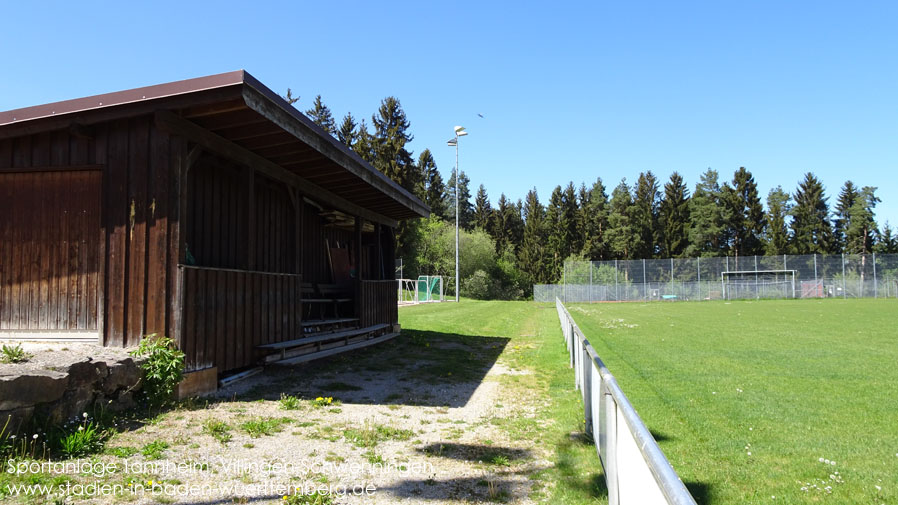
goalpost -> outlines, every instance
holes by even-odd
[[[770,298],[796,298],[795,276],[796,270],[749,270],[747,271],[721,271],[721,280],[723,299]]]

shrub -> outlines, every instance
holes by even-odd
[[[155,333],[147,336],[140,343],[138,349],[132,352],[132,356],[145,357],[145,361],[142,365],[145,377],[144,391],[151,405],[158,406],[163,404],[170,400],[178,383],[182,380],[185,354],[177,349],[171,339],[166,337],[158,337]]]

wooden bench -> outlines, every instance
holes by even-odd
[[[287,341],[260,345],[256,347],[265,350],[276,351],[280,353],[274,359],[284,359],[288,349],[311,344],[319,344],[325,342],[339,340],[346,340],[348,346],[348,339],[358,336],[377,332],[388,328],[391,325],[385,324],[378,324],[362,328],[353,328],[334,331],[326,331],[308,334],[304,337]],[[269,358],[265,361],[271,361]]]
[[[353,302],[351,285],[331,284],[321,284],[303,283],[302,288],[303,303],[308,304],[308,309],[305,316],[311,319],[313,306],[319,306],[319,318],[324,319],[327,306],[332,304],[334,316],[340,318],[340,305]]]

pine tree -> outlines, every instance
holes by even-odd
[[[530,282],[539,284],[548,283],[556,279],[549,278],[547,271],[545,244],[546,244],[545,210],[540,202],[535,188],[528,192],[523,206],[524,226],[521,245],[519,252],[519,265],[522,271],[530,278]]]
[[[762,237],[766,221],[755,181],[751,173],[742,166],[735,172],[732,186],[726,185],[722,191],[722,196],[724,212],[725,233],[729,240],[730,252],[736,256],[745,256],[761,254],[763,249]]]
[[[418,174],[410,153],[405,146],[414,139],[409,132],[410,124],[397,98],[391,96],[383,99],[377,113],[371,117],[374,130],[374,140],[373,144],[374,158],[374,166],[379,170],[408,191],[413,192],[418,182]]]
[[[767,226],[765,236],[765,253],[768,255],[779,255],[788,253],[789,241],[789,233],[786,222],[786,218],[790,213],[792,208],[791,201],[791,197],[780,185],[769,192],[767,199]]]
[[[845,236],[846,245],[845,252],[851,254],[869,254],[873,249],[875,234],[877,227],[874,218],[874,208],[881,200],[875,196],[876,187],[865,186],[858,193],[849,211],[848,227]]]
[[[612,256],[617,259],[633,259],[635,251],[639,249],[641,237],[632,225],[631,216],[634,205],[629,186],[626,184],[626,179],[622,179],[621,183],[613,190],[610,202],[610,209],[606,239],[607,244]]]
[[[851,209],[858,197],[858,189],[851,180],[847,180],[843,186],[840,192],[834,213],[833,226],[833,230],[834,252],[844,252],[846,249],[846,233],[850,225],[850,217]]]
[[[336,124],[330,110],[323,102],[320,94],[316,96],[316,97],[312,108],[308,109],[305,113],[313,122],[329,134],[334,135],[336,132]]]
[[[425,149],[419,156],[417,164],[422,182],[422,201],[431,208],[431,214],[442,219],[447,219],[444,197],[445,198],[446,189],[431,152],[429,149]]]
[[[492,230],[491,221],[493,217],[492,210],[487,192],[484,185],[482,183],[478,189],[475,199],[473,218],[473,225],[475,229],[479,229],[488,233]]]
[[[874,250],[877,254],[893,254],[898,253],[898,236],[895,236],[893,230],[892,230],[888,221],[886,221],[882,228],[877,233],[877,241]]]
[[[368,130],[365,120],[363,119],[358,127],[356,140],[352,146],[352,148],[361,158],[369,163],[374,163],[375,155],[373,145],[374,147],[374,139],[368,131]]]
[[[357,124],[351,113],[347,113],[344,117],[340,127],[337,133],[337,137],[340,142],[351,148],[354,146],[359,136]]]
[[[608,227],[608,197],[601,178],[598,178],[591,188],[587,191],[584,184],[580,191],[579,226],[583,244],[580,253],[583,257],[592,260],[604,260],[609,258],[605,235]]]
[[[503,215],[502,220],[506,235],[507,243],[516,253],[520,250],[523,239],[524,229],[525,223],[523,217],[523,206],[522,202],[519,198],[515,203],[510,203]]]
[[[470,201],[471,195],[469,188],[470,181],[466,174],[462,170],[458,183],[458,189],[460,197],[461,205],[459,209],[459,226],[467,230],[472,228],[474,210]],[[447,184],[445,203],[448,220],[455,220],[455,170],[453,169],[452,174]]]
[[[651,258],[656,256],[659,251],[659,241],[658,212],[660,195],[658,182],[652,171],[640,174],[634,189],[633,206],[631,217],[631,224],[633,231],[639,238],[638,242],[633,244],[633,258]]]
[[[564,225],[567,238],[563,252],[564,256],[561,261],[563,261],[573,254],[577,254],[582,250],[583,238],[579,228],[579,204],[576,190],[573,182],[569,182],[562,194],[562,222]]]
[[[567,257],[566,253],[569,246],[569,224],[566,220],[566,215],[564,209],[564,199],[561,186],[556,186],[551,195],[549,202],[546,207],[546,213],[545,224],[548,235],[546,251],[549,264],[549,273],[552,278],[559,278],[562,273],[563,262]]]
[[[813,174],[808,172],[800,183],[793,197],[795,204],[792,210],[792,251],[797,254],[826,254],[832,252],[833,246],[833,240],[831,224],[829,218],[829,209],[823,186]]]
[[[671,176],[670,181],[664,185],[664,195],[659,207],[659,221],[662,237],[662,256],[674,258],[683,256],[688,245],[689,207],[689,191],[680,173],[674,172]]]
[[[300,100],[299,96],[293,97],[291,88],[288,88],[286,94],[282,96],[286,102],[291,105],[295,103]]]
[[[718,182],[718,172],[709,168],[702,175],[690,201],[689,245],[685,254],[689,257],[702,256],[718,256],[722,253],[720,242],[723,230],[721,209],[719,205],[720,195],[720,188]]]

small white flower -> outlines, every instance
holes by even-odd
[[[824,463],[826,464],[830,464],[830,460],[826,459],[824,459]]]
[[[750,451],[746,453],[748,454],[746,455],[751,456],[751,452]]]
[[[878,490],[876,491],[881,491],[882,487],[881,489],[881,486],[877,485],[873,486]]]
[[[32,438],[36,440],[38,438],[38,434],[34,434]]]
[[[84,427],[83,426],[79,426],[78,429],[78,431],[83,431],[84,429]]]
[[[824,462],[824,458],[820,457],[818,461],[820,462]]]
[[[86,419],[88,417],[88,413],[86,412],[85,411],[82,415],[82,417]]]
[[[834,466],[836,465],[836,462],[835,461],[831,461],[830,464]]]
[[[753,431],[753,428],[751,427],[748,429],[751,431]]]

